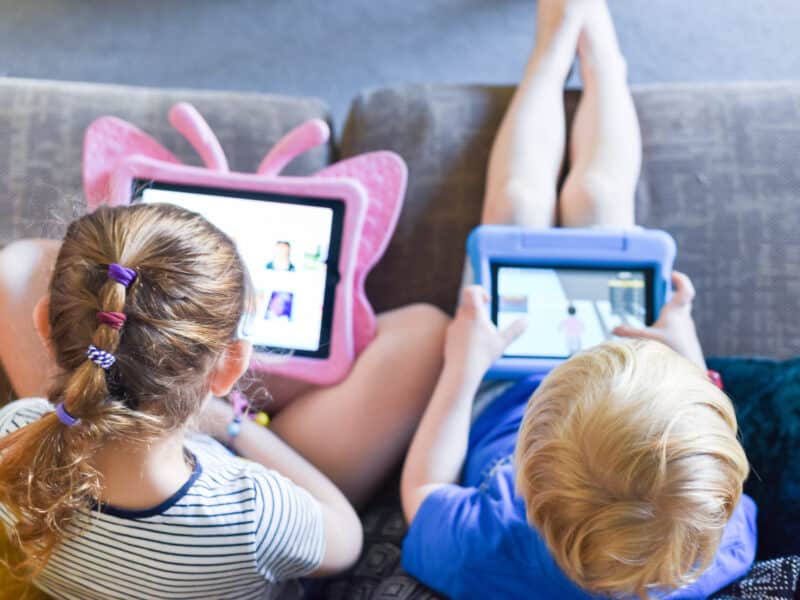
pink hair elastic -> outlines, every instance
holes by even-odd
[[[60,402],[57,406],[55,411],[58,418],[63,424],[69,427],[73,426],[79,423],[81,419],[76,418],[69,414],[69,413],[64,406],[63,402]]]
[[[112,263],[108,265],[108,277],[127,287],[129,287],[137,275],[135,270],[125,267],[116,263]]]
[[[97,321],[118,330],[122,328],[127,318],[125,314],[121,312],[109,311],[101,311],[96,313]]]

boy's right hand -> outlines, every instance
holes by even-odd
[[[461,302],[454,317],[447,329],[444,355],[446,366],[463,366],[466,375],[481,378],[491,365],[502,355],[504,351],[527,327],[527,321],[521,317],[503,330],[498,330],[490,318],[487,304],[489,299],[485,290],[476,284],[463,289]]]
[[[640,329],[624,325],[616,327],[613,331],[615,336],[655,340],[665,344],[686,358],[706,369],[705,361],[692,316],[692,303],[695,296],[695,289],[689,277],[679,271],[673,271],[671,278],[674,290],[671,300],[662,308],[658,319],[652,326]]]

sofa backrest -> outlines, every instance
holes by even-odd
[[[751,355],[785,357],[800,354],[800,94],[800,82],[658,85],[634,87],[633,93],[642,128],[644,164],[637,192],[637,220],[641,225],[669,230],[678,242],[677,268],[692,276],[698,292],[694,312],[707,355]],[[384,310],[414,301],[429,301],[449,311],[453,308],[462,271],[464,242],[469,231],[479,222],[488,155],[495,132],[513,92],[511,87],[404,85],[365,91],[354,100],[340,147],[344,157],[375,149],[391,149],[404,156],[410,167],[409,192],[396,234],[383,260],[368,279],[368,291],[377,307]],[[578,92],[566,94],[569,122],[578,99]]]
[[[642,225],[668,229],[679,243],[677,267],[692,275],[698,291],[695,313],[707,354],[786,357],[800,354],[800,236],[800,82],[658,85],[634,87],[634,97],[641,122],[644,151],[643,173],[637,191],[637,218]],[[0,78],[0,246],[25,236],[60,237],[65,222],[84,208],[81,193],[81,144],[86,126],[99,115],[113,114],[139,125],[187,162],[198,164],[197,156],[167,122],[167,111],[173,103],[184,100],[194,103],[216,131],[234,169],[252,171],[269,148],[292,127],[309,118],[330,118],[325,104],[315,99],[221,92],[202,92]],[[428,301],[451,311],[461,276],[464,243],[469,230],[479,222],[487,159],[494,135],[513,91],[512,87],[403,85],[362,92],[354,101],[340,145],[343,157],[379,148],[400,152],[410,166],[409,191],[397,231],[386,255],[367,281],[370,296],[379,311],[417,301]],[[289,166],[288,173],[310,173],[330,162],[335,152],[332,144],[308,153]],[[578,93],[566,94],[568,121],[575,109]]]
[[[200,164],[200,160],[185,140],[168,123],[167,114],[172,105],[180,101],[191,102],[206,119],[219,139],[232,169],[252,173],[272,146],[293,127],[311,118],[329,119],[329,110],[322,101],[312,98],[300,98],[246,93],[156,89],[124,86],[0,78],[0,246],[23,237],[62,237],[64,223],[84,210],[81,175],[83,135],[88,125],[99,116],[112,115],[127,120],[151,135],[188,164]],[[287,168],[287,173],[309,173],[328,165],[333,152],[332,143],[305,154]]]

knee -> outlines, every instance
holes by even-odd
[[[529,178],[516,177],[509,181],[505,188],[505,194],[512,211],[511,223],[525,227],[538,228],[553,227],[555,218],[555,187],[544,186],[539,183],[554,179],[543,172],[537,172],[532,169]]]
[[[568,178],[559,196],[559,204],[561,208],[562,226],[571,227],[599,226],[616,227],[630,227],[634,225],[633,212],[633,191],[602,172],[587,171],[578,176]]]
[[[415,303],[403,308],[403,320],[405,324],[424,337],[429,337],[436,338],[442,336],[449,322],[449,318],[445,312],[433,305],[425,303]]]
[[[381,315],[379,322],[379,334],[394,333],[407,344],[419,347],[423,345],[427,347],[435,346],[437,350],[441,348],[449,318],[442,310],[430,304],[422,303],[414,303]]]
[[[0,250],[0,290],[7,290],[13,285],[14,281],[21,277],[28,268],[29,263],[36,250],[36,245],[34,240],[29,240],[25,239],[12,242]]]
[[[57,243],[49,240],[28,239],[11,242],[0,250],[0,303],[6,303],[12,298],[21,293],[28,287],[37,271],[47,267],[51,256],[57,247]]]
[[[35,239],[22,239],[13,241],[0,250],[0,264],[3,268],[2,275],[18,273],[28,269],[34,268],[39,265],[47,254],[58,243],[51,240]]]

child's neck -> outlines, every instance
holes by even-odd
[[[173,495],[184,485],[191,475],[192,468],[187,462],[184,447],[184,430],[178,430],[148,444],[134,443],[122,440],[106,443],[93,457],[92,464],[103,476],[103,492],[100,501],[118,508],[132,510],[142,510],[155,507]]]

